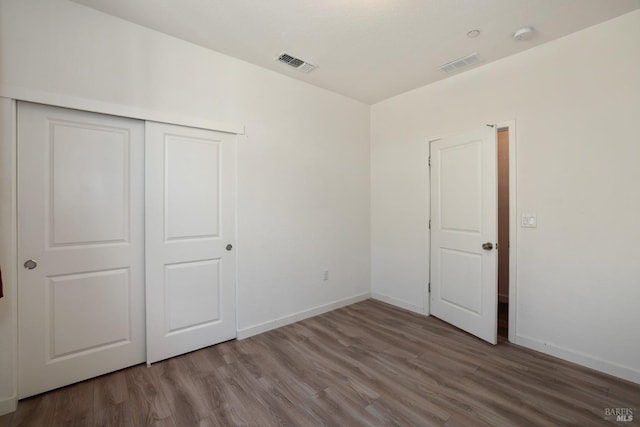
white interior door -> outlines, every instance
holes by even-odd
[[[22,398],[142,362],[145,358],[144,329],[143,152],[144,124],[140,121],[33,104],[18,103],[18,252],[20,265],[18,277],[19,349],[19,397]]]
[[[452,324],[493,344],[497,343],[497,255],[495,247],[497,240],[497,187],[496,132],[494,128],[487,127],[461,135],[431,142],[431,302],[431,313],[443,320]]]
[[[147,362],[151,363],[234,338],[236,334],[235,303],[235,253],[232,247],[235,243],[235,136],[230,134],[151,122],[146,123],[146,287],[147,315]]]

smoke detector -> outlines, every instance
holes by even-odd
[[[477,53],[474,53],[455,60],[442,65],[439,67],[440,71],[448,74],[459,70],[476,64],[482,61],[481,60]]]
[[[512,36],[516,41],[523,41],[530,40],[534,35],[534,31],[533,27],[522,27],[515,31]]]
[[[288,65],[300,71],[307,73],[315,69],[317,66],[284,52],[283,52],[276,58],[276,60]]]

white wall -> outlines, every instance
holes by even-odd
[[[538,214],[538,228],[517,230],[517,338],[516,342],[640,382],[640,188],[640,142],[638,122],[640,118],[640,10],[564,38],[374,105],[371,112],[372,210],[372,294],[421,311],[425,284],[428,280],[426,234],[428,188],[426,158],[428,137],[457,133],[487,123],[515,120],[517,152],[517,213],[533,212]]]
[[[0,4],[0,95],[54,93],[65,99],[82,99],[110,105],[245,125],[246,133],[238,141],[238,325],[240,334],[245,336],[319,310],[368,296],[370,287],[369,225],[369,106],[246,63],[135,25],[67,1],[51,0],[2,0]],[[0,403],[16,391],[7,379],[13,368],[4,355],[13,351],[14,328],[0,312]],[[322,281],[323,270],[329,270],[329,281]],[[0,310],[8,310],[6,300],[0,300]],[[15,283],[6,283],[12,293]]]

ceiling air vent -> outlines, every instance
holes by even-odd
[[[310,63],[295,57],[287,53],[281,53],[276,59],[279,61],[284,63],[303,72],[307,73],[318,67]]]
[[[474,53],[469,55],[455,60],[447,63],[439,67],[440,71],[446,73],[450,73],[458,71],[461,69],[474,65],[480,62],[481,60],[476,53]]]

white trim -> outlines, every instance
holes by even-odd
[[[239,247],[239,214],[239,186],[240,182],[238,178],[239,176],[239,169],[238,142],[239,138],[237,135],[234,142],[235,155],[234,153],[235,163],[234,167],[235,173],[234,181],[235,188],[234,201],[235,215],[234,222],[235,220],[234,241],[232,242],[235,259],[234,284],[234,301],[235,307],[234,318],[236,333],[235,339],[238,339],[239,309],[240,308],[238,295],[239,283],[239,261],[241,249]],[[243,138],[247,139],[247,134],[245,133]]]
[[[241,340],[271,330],[312,317],[340,308],[366,300],[370,298],[371,294],[368,292],[354,296],[339,300],[279,318],[242,329],[238,329],[237,334],[237,339]]]
[[[417,305],[406,302],[402,300],[391,297],[378,293],[372,293],[371,298],[406,310],[423,315],[430,315],[424,308]],[[427,308],[428,311],[428,305]]]
[[[16,411],[18,402],[17,396],[13,396],[4,400],[0,400],[0,416]]]
[[[517,236],[518,230],[517,203],[517,167],[516,144],[516,127],[515,120],[501,122],[496,124],[498,130],[502,128],[508,128],[509,132],[509,302],[508,325],[508,342],[515,342],[516,336],[517,318],[516,314],[517,282]]]
[[[596,358],[592,356],[574,350],[568,349],[559,345],[538,340],[534,338],[524,335],[516,334],[515,339],[515,344],[552,356],[571,362],[630,381],[635,383],[640,384],[640,371],[632,368]]]
[[[428,148],[427,146],[426,191],[425,198],[426,218],[427,224],[425,236],[426,235],[425,247],[427,256],[425,264],[425,274],[426,282],[424,290],[423,305],[422,314],[430,315],[430,297],[431,295],[429,289],[431,277],[431,230],[430,226],[431,218],[431,168],[430,164],[431,158],[431,142],[437,141],[437,139],[432,139],[427,142]]]
[[[92,112],[150,121],[214,130],[227,133],[244,134],[244,126],[240,124],[216,121],[201,117],[192,117],[173,113],[169,113],[142,108],[65,95],[57,93],[43,91],[8,85],[0,85],[0,97],[6,97],[21,101],[25,101]]]
[[[4,323],[0,329],[2,345],[10,344],[12,351],[12,361],[4,366],[0,364],[0,370],[9,369],[11,373],[10,390],[0,390],[0,393],[10,397],[0,401],[0,415],[10,412],[15,411],[17,404],[17,374],[18,368],[17,339],[17,267],[18,263],[17,254],[17,205],[16,182],[17,178],[16,169],[17,165],[16,148],[16,100],[0,97],[0,263],[2,269],[4,292],[4,298],[0,300],[0,322]]]

